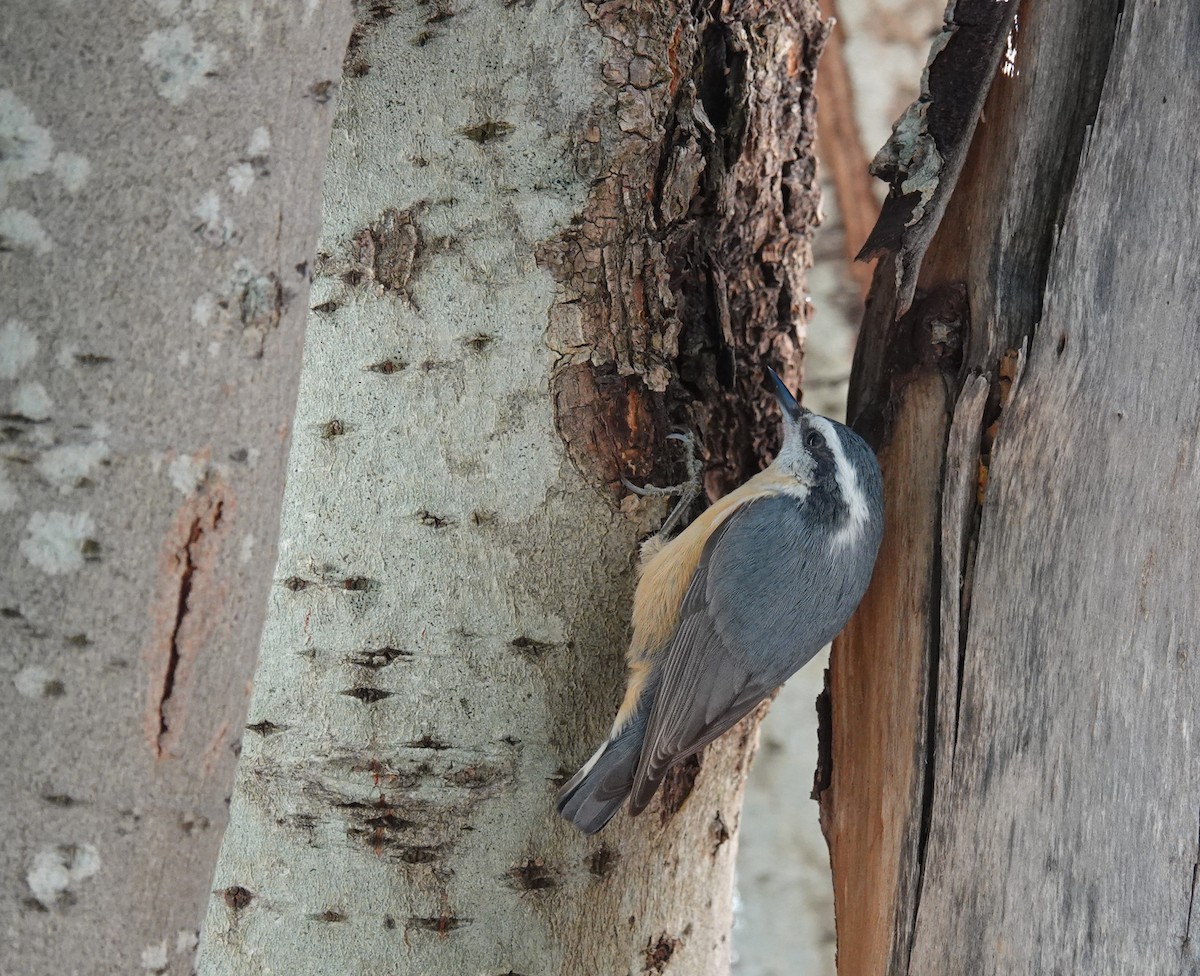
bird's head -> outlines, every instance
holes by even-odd
[[[803,494],[814,492],[826,497],[839,522],[859,527],[879,517],[882,510],[882,480],[874,453],[861,437],[844,425],[812,412],[800,405],[776,373],[768,368],[782,412],[782,445],[773,465],[781,474],[794,479]]]

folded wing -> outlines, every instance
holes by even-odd
[[[803,515],[804,500],[781,495],[748,502],[710,538],[682,605],[679,624],[662,659],[658,689],[650,714],[630,799],[631,814],[644,809],[670,767],[708,744],[735,724],[836,635],[859,600],[867,580],[852,579],[855,561],[830,559],[830,531]]]

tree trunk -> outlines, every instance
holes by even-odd
[[[823,34],[814,2],[688,6],[643,2],[573,5],[536,0],[527,4],[364,4],[352,38],[326,179],[326,207],[281,529],[281,545],[240,769],[201,952],[200,971],[523,973],[723,972],[728,968],[731,876],[742,781],[755,734],[752,722],[683,769],[638,821],[621,816],[598,838],[584,839],[553,814],[554,790],[601,740],[620,698],[637,540],[662,518],[663,504],[626,495],[620,475],[669,483],[683,466],[660,448],[673,423],[692,427],[711,452],[706,485],[716,495],[754,471],[771,445],[774,423],[759,377],[762,357],[794,363],[816,198],[811,142],[813,68]]]
[[[0,437],[0,623],[5,645],[0,711],[5,716],[0,778],[6,784],[0,865],[5,973],[190,971],[226,807],[271,566],[308,290],[306,266],[316,240],[317,197],[348,16],[313,4],[245,13],[238,5],[119,5],[14,3],[0,19],[0,274],[5,298],[0,323]]]
[[[1200,695],[1196,537],[1200,492],[1200,344],[1192,295],[1200,267],[1200,195],[1191,132],[1200,104],[1193,54],[1200,37],[1200,11],[1192,4],[1066,2],[1022,5],[1018,32],[1009,34],[1005,5],[959,1],[959,30],[935,43],[919,134],[947,165],[927,181],[915,156],[893,175],[893,191],[873,237],[882,252],[855,367],[850,414],[880,445],[888,496],[888,530],[872,589],[851,628],[835,648],[829,689],[830,755],[819,786],[834,870],[841,974],[1197,973],[1200,959],[1193,936],[1200,774],[1192,738]],[[971,95],[995,79],[977,130]],[[955,158],[966,158],[956,186]]]

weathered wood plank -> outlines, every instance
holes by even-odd
[[[1076,485],[1046,480],[1071,446],[1091,437],[1090,457],[1104,459],[1119,436],[1077,414],[1084,389],[1120,388],[1113,373],[1147,368],[1105,346],[1112,358],[1101,365],[1076,346],[1062,396],[1039,407],[1036,422],[1059,438],[1009,453],[1031,472],[1018,488],[1035,492],[997,535],[981,539],[979,505],[970,497],[968,473],[977,470],[982,488],[1003,474],[992,457],[995,440],[1020,416],[1010,399],[1028,347],[1031,365],[1047,345],[1057,357],[1060,329],[1050,310],[1071,308],[1062,291],[1075,276],[1076,299],[1098,288],[1088,334],[1095,340],[1102,310],[1110,333],[1145,305],[1149,279],[1130,277],[1135,306],[1121,310],[1103,293],[1118,260],[1147,260],[1111,242],[1133,239],[1100,210],[1080,225],[1080,206],[1101,207],[1103,193],[1085,182],[1112,164],[1106,155],[1081,162],[1104,84],[1135,87],[1130,22],[1160,15],[1141,6],[1123,25],[1123,45],[1113,54],[1118,22],[1115,2],[1024,5],[1008,72],[996,78],[955,189],[919,270],[909,310],[896,264],[914,254],[884,253],[877,270],[852,379],[850,417],[881,447],[889,496],[889,527],[874,587],[858,619],[835,649],[830,697],[832,768],[820,798],[835,871],[840,973],[1137,972],[1113,954],[1110,968],[1064,954],[1071,917],[1021,886],[1063,886],[1044,863],[1013,873],[996,820],[1004,806],[996,795],[975,798],[975,833],[964,841],[963,796],[979,786],[990,753],[980,745],[979,709],[1000,692],[988,682],[1014,679],[1010,655],[1042,662],[1028,647],[1034,613],[1062,613],[1062,601],[1019,590],[1017,563],[981,576],[983,561],[1049,546],[1041,573],[1062,573],[1062,595],[1089,594],[1102,560],[1067,556],[1052,524],[1037,524],[1031,513],[1053,512],[1085,525],[1078,543],[1097,546],[1107,537],[1088,521],[1117,514],[1110,506],[1074,512],[1048,492]],[[1131,102],[1105,118],[1119,119],[1126,146],[1110,130],[1108,152],[1136,159],[1161,151],[1157,125],[1182,129],[1182,122],[1134,109]],[[1075,742],[1048,738],[1026,763],[1060,793]],[[1185,102],[1178,119],[1194,111],[1194,76],[1146,49],[1139,54],[1146,80],[1188,79],[1188,90],[1161,93]],[[1081,650],[1059,692],[1112,680]],[[1080,846],[1081,822],[1047,816],[1040,826],[1060,833],[1059,856]],[[1054,251],[1069,212],[1077,241],[1089,240],[1093,253],[1068,266],[1066,250]],[[977,626],[994,616],[987,668],[979,671]],[[1003,717],[1009,731],[1031,721],[1017,707],[1038,696],[1024,690]],[[963,901],[985,879],[989,888],[973,921],[964,916]],[[930,372],[940,374],[946,396],[912,398],[914,385],[927,390]],[[1189,882],[1194,864],[1199,797],[1191,795]],[[1037,931],[1017,928],[1014,919],[1033,905],[1042,913]],[[921,694],[910,680],[889,682],[866,670],[926,676]],[[1193,192],[1195,163],[1179,160],[1176,180]],[[1027,370],[1016,403],[1039,402]],[[935,442],[936,465],[911,431],[924,430]],[[1129,402],[1145,403],[1150,386],[1131,381]],[[1149,28],[1189,36],[1191,20]],[[931,577],[928,601],[903,599]],[[1065,351],[1077,342],[1079,310],[1075,309]],[[1115,604],[1110,595],[1102,604],[1085,601],[1093,616]],[[1133,200],[1130,189],[1112,183],[1113,199]],[[1186,219],[1177,216],[1176,240],[1187,240]],[[1023,958],[1007,944],[1015,937],[1033,957]],[[952,890],[947,859],[959,856]],[[1076,909],[1086,904],[1085,891],[1075,886]],[[1114,899],[1108,925],[1121,917]],[[1032,750],[1030,732],[1017,746]],[[1074,705],[1064,697],[1055,715]],[[1103,879],[1116,891],[1121,879]]]
[[[1120,24],[1101,106],[1050,267],[1044,310],[1017,398],[1003,418],[990,471],[964,659],[957,747],[953,764],[936,778],[924,880],[909,973],[1196,973],[1200,957],[1190,931],[1200,803],[1200,763],[1193,738],[1200,698],[1197,532],[1200,525],[1200,338],[1193,287],[1200,274],[1200,187],[1192,133],[1200,108],[1200,85],[1191,56],[1200,38],[1200,10],[1194,4],[1130,4]]]

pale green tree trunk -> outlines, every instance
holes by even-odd
[[[0,833],[0,971],[16,974],[189,972],[223,825],[271,569],[319,208],[319,189],[349,18],[341,4],[216,3],[5,3],[0,18],[0,616],[0,779],[4,784]]]
[[[663,515],[663,504],[626,497],[618,478],[675,475],[661,444],[673,421],[695,427],[711,451],[707,482],[714,493],[751,472],[770,444],[769,398],[759,386],[761,357],[794,360],[802,315],[808,234],[817,212],[811,139],[811,79],[821,35],[813,4],[683,9],[656,4],[366,4],[352,41],[326,178],[325,211],[273,587],[241,763],[201,951],[200,972],[606,973],[728,970],[731,880],[742,781],[755,733],[750,723],[682,772],[646,814],[586,840],[554,815],[555,788],[595,748],[620,699],[636,543]]]

